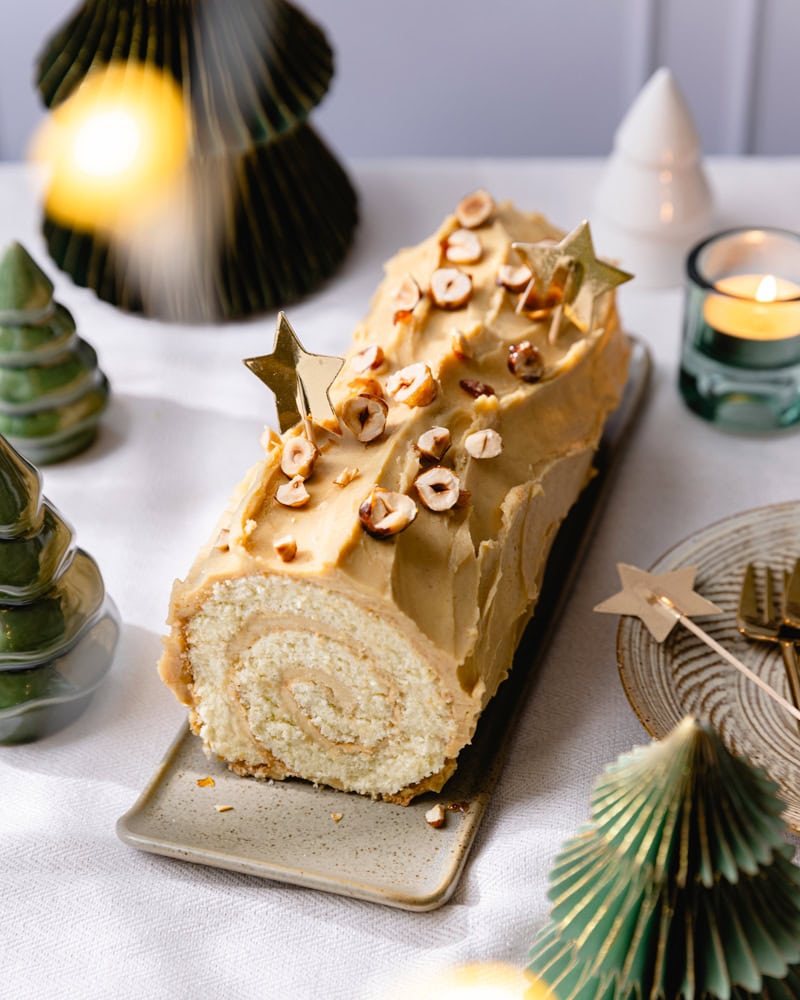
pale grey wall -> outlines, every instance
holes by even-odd
[[[41,115],[39,100],[33,85],[33,60],[42,40],[52,28],[74,5],[68,0],[31,0],[25,4],[11,0],[0,0],[0,73],[0,159],[19,159],[23,154],[34,127]]]
[[[671,65],[693,109],[707,152],[800,153],[800,0],[305,0],[303,7],[326,27],[337,55],[337,71],[331,92],[313,119],[332,144],[344,155],[477,155],[602,154],[608,151],[615,126],[646,77],[659,65]],[[0,159],[20,159],[41,112],[31,81],[34,57],[43,39],[77,4],[71,0],[0,0]]]

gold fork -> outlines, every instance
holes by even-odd
[[[770,568],[766,568],[765,601],[763,611],[759,611],[754,563],[747,565],[741,589],[737,620],[738,631],[747,637],[759,641],[768,641],[779,645],[789,684],[792,702],[800,710],[800,660],[797,647],[800,636],[800,561],[798,560],[791,576],[784,574],[784,600],[779,603],[773,574]]]
[[[795,563],[792,573],[784,572],[783,621],[788,626],[800,630],[800,557]]]

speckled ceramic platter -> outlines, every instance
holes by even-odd
[[[788,713],[684,628],[676,628],[663,645],[657,643],[638,619],[622,618],[618,632],[618,661],[621,679],[630,703],[650,736],[661,740],[687,713],[713,724],[728,748],[764,768],[779,785],[787,806],[785,818],[794,831],[800,831],[800,730]],[[651,570],[661,572],[689,565],[698,565],[695,589],[723,609],[723,615],[698,619],[700,626],[789,700],[790,692],[778,647],[745,639],[737,631],[735,617],[746,564],[752,560],[759,569],[761,587],[766,565],[777,571],[791,568],[800,553],[800,500],[745,511],[708,527],[680,543],[658,560]]]
[[[633,341],[630,379],[621,406],[608,423],[596,461],[598,473],[560,529],[552,553],[536,614],[520,645],[511,675],[482,717],[473,743],[460,755],[458,771],[438,796],[425,795],[406,808],[314,786],[300,781],[265,783],[233,776],[223,765],[206,759],[199,740],[183,727],[146,790],[117,824],[118,836],[129,845],[155,853],[412,910],[430,910],[446,902],[455,888],[502,764],[505,746],[529,680],[573,577],[563,567],[579,568],[585,542],[599,516],[613,467],[645,393],[651,361],[641,342]],[[435,801],[446,807],[446,823],[439,829],[430,828],[423,816]],[[213,787],[196,783],[208,776],[214,779]],[[219,813],[216,806],[234,807]]]

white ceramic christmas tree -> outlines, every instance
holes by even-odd
[[[634,273],[640,286],[667,287],[682,283],[685,256],[690,247],[710,231],[712,195],[702,165],[700,138],[685,100],[669,69],[661,67],[649,80],[621,122],[615,135],[614,146],[596,195],[592,224],[605,253]]]

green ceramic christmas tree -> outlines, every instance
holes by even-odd
[[[46,499],[42,499],[39,473],[0,435],[0,743],[13,743],[33,739],[65,724],[81,711],[109,668],[118,635],[118,613],[106,594],[102,577],[92,557],[74,546],[72,529]]]
[[[560,1000],[610,1000],[747,997],[800,998],[800,870],[792,864],[793,847],[786,843],[777,786],[760,770],[728,752],[712,727],[686,719],[664,740],[624,755],[601,776],[593,792],[591,821],[561,850],[551,874],[552,916],[533,946],[529,971],[549,986]]]
[[[170,75],[182,89],[189,139],[188,188],[206,193],[195,214],[210,217],[209,198],[224,205],[224,226],[204,233],[203,242],[214,243],[196,294],[182,297],[178,316],[174,303],[153,295],[149,283],[99,230],[79,229],[47,214],[43,229],[52,258],[79,284],[93,288],[101,298],[126,309],[172,319],[227,320],[267,311],[306,294],[334,272],[351,243],[357,218],[356,195],[344,170],[306,120],[325,94],[333,73],[332,51],[322,30],[287,0],[87,0],[47,42],[38,62],[38,86],[47,108],[55,109],[74,93],[88,74],[111,64],[137,63]]]
[[[95,437],[100,416],[108,403],[108,381],[98,368],[95,350],[77,335],[74,321],[67,309],[53,300],[53,284],[22,246],[14,241],[0,257],[0,431],[21,452],[37,464],[57,461],[85,448]]]

